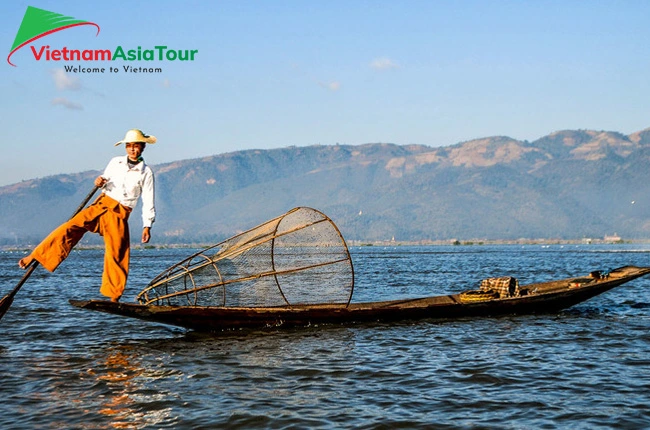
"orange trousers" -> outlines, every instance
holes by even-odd
[[[103,236],[105,245],[104,268],[100,290],[101,294],[112,299],[119,299],[124,291],[128,275],[130,252],[130,242],[128,218],[132,210],[102,193],[93,204],[81,211],[70,220],[54,230],[32,251],[31,256],[50,272],[54,272],[61,262],[67,258],[72,249],[87,232],[97,233]]]

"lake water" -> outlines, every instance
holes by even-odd
[[[238,330],[207,334],[74,308],[67,300],[99,298],[102,251],[76,250],[54,275],[39,268],[19,293],[0,325],[0,429],[283,428],[308,429],[323,428],[549,429],[650,428],[650,276],[636,280],[568,310],[548,315],[348,325],[324,325],[298,329]],[[650,245],[513,245],[503,246],[364,247],[352,249],[356,280],[353,302],[416,297],[475,289],[484,277],[515,275],[522,284],[572,276],[628,265],[650,266]],[[195,250],[185,249],[134,249],[132,255],[132,271],[123,301],[131,302],[152,277]],[[22,253],[0,252],[0,296],[8,293],[23,273],[15,266]]]

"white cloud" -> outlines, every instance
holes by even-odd
[[[375,58],[370,64],[370,67],[377,70],[387,70],[392,69],[399,68],[399,65],[389,58],[383,57],[379,58]]]
[[[50,71],[57,89],[62,90],[70,90],[74,91],[82,89],[82,85],[80,79],[75,76],[71,76],[66,73],[64,69],[55,69]]]
[[[336,81],[335,81],[327,83],[328,82],[319,82],[319,85],[322,87],[334,92],[339,90],[341,86],[340,82]]]
[[[67,109],[74,110],[83,110],[83,106],[80,104],[71,101],[65,98],[57,98],[53,100],[52,100],[51,104],[55,106],[58,105],[62,106]]]

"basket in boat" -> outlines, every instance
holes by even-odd
[[[459,294],[459,297],[462,302],[476,302],[492,300],[498,298],[499,298],[499,293],[495,291],[477,290],[473,290],[469,291],[466,291]]]
[[[350,254],[342,235],[332,220],[320,211],[306,207],[298,207],[284,214],[208,248],[203,249],[160,273],[136,296],[139,303],[147,305],[222,307],[267,307],[312,304],[334,304],[349,305],[354,288],[354,273]]]

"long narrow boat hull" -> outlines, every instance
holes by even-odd
[[[414,299],[361,303],[351,303],[347,306],[335,305],[315,305],[256,308],[139,305],[98,300],[85,301],[71,300],[71,304],[80,308],[105,312],[160,323],[179,326],[199,331],[215,331],[233,328],[246,328],[308,326],[312,324],[429,319],[442,319],[556,312],[582,302],[635,279],[650,273],[650,267],[627,266],[612,271],[607,276],[597,279],[579,277],[522,286],[523,296],[472,301],[465,300],[462,294],[456,294]]]

